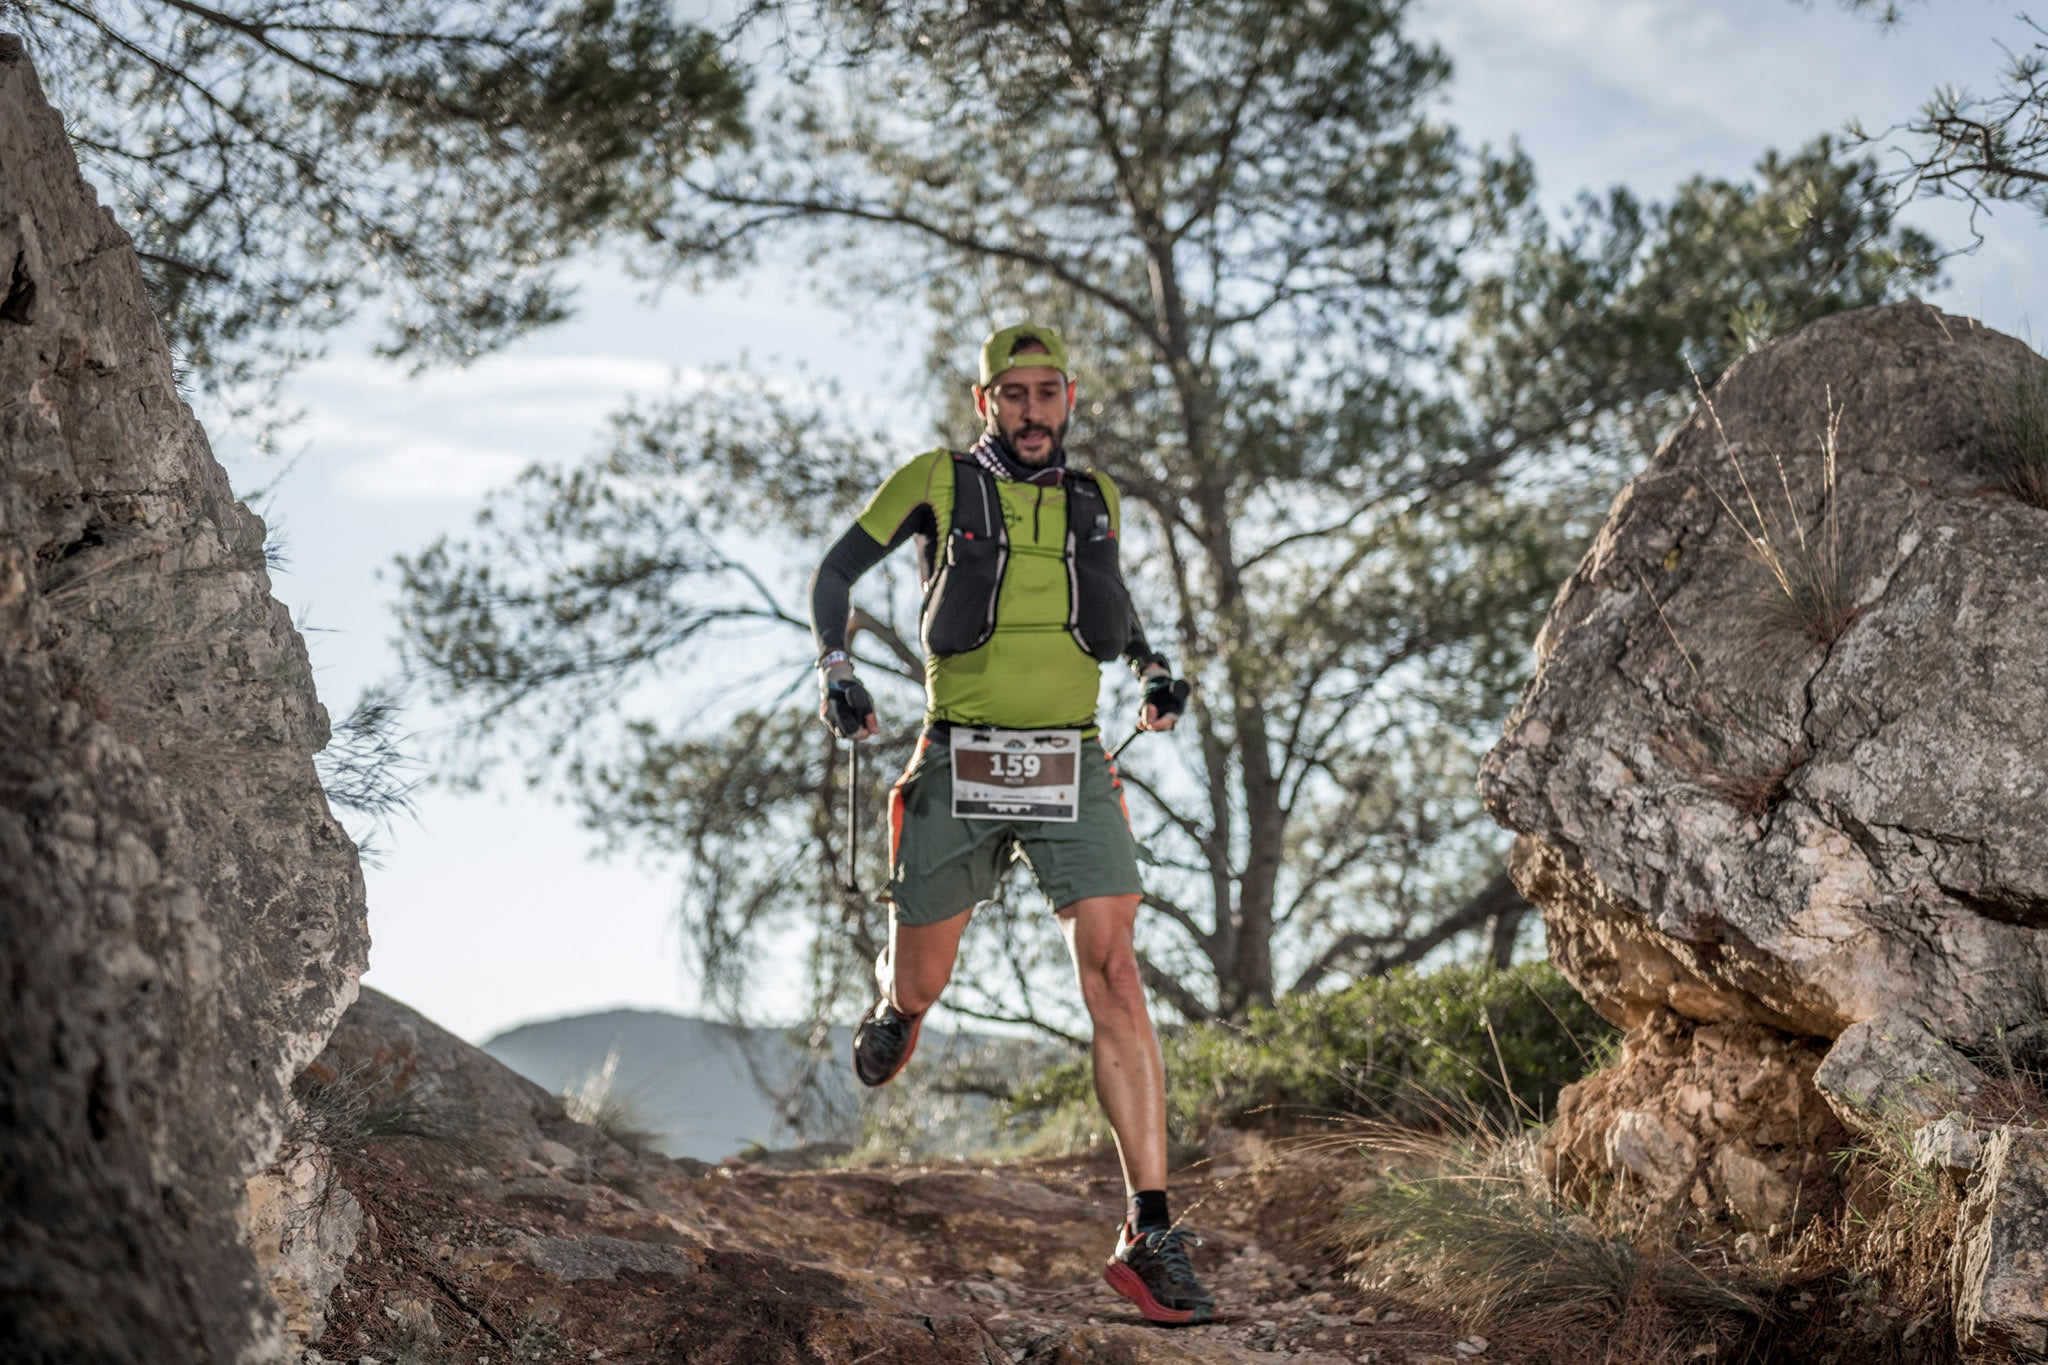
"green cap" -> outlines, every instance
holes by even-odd
[[[979,387],[986,388],[1001,374],[1013,368],[1041,366],[1055,369],[1071,379],[1065,346],[1058,333],[1051,328],[1027,323],[1004,328],[992,333],[982,345],[979,358]],[[1039,343],[1046,349],[1016,355],[1018,345],[1034,341]]]

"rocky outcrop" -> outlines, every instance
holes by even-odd
[[[1822,1038],[1882,1015],[1918,1021],[1949,1042],[1975,1042],[2041,1012],[2048,962],[2048,719],[2038,668],[2048,637],[2048,513],[2006,492],[1985,455],[1987,427],[2041,360],[2017,341],[1915,303],[1830,317],[1739,362],[1617,500],[1596,542],[1558,597],[1538,642],[1538,672],[1485,766],[1481,789],[1493,815],[1520,834],[1512,866],[1519,887],[1544,910],[1557,963],[1608,1017],[1632,1025],[1663,1008],[1700,1021],[1747,1020]]]
[[[18,41],[0,37],[0,597],[0,967],[8,1002],[0,1017],[0,1245],[7,1247],[0,1355],[11,1361],[236,1361],[280,1358],[285,1343],[245,1235],[249,1181],[273,1160],[287,1124],[287,1088],[353,997],[366,948],[361,881],[352,845],[330,816],[310,759],[327,738],[302,643],[268,588],[262,523],[238,504],[178,389],[130,244],[86,186]]]
[[[1628,1034],[1618,1063],[1565,1090],[1542,1159],[1551,1184],[1571,1197],[1589,1203],[1602,1191],[1620,1187],[1646,1216],[1666,1223],[1682,1214],[1764,1233],[1785,1229],[1837,1206],[1836,1155],[1850,1136],[1812,1084],[1824,1047],[1753,1023],[1694,1024],[1663,1010]]]

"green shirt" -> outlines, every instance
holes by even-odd
[[[1080,648],[1068,631],[1070,588],[1064,554],[1067,531],[1067,497],[1065,488],[995,479],[1011,551],[998,597],[995,632],[982,647],[961,654],[926,658],[927,720],[1017,728],[1073,727],[1089,723],[1095,714],[1102,665]],[[941,544],[950,524],[955,484],[951,453],[939,448],[916,457],[891,475],[858,516],[857,525],[885,546],[921,507],[929,507]],[[1109,478],[1096,474],[1115,531],[1120,529],[1120,498]]]

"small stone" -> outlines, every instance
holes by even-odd
[[[544,1139],[535,1146],[534,1156],[550,1170],[560,1170],[580,1166],[583,1162],[581,1155],[567,1145],[551,1139]]]
[[[1912,1137],[1912,1155],[1917,1166],[1939,1170],[1959,1179],[1975,1170],[1981,1159],[1984,1142],[1983,1135],[1973,1129],[1961,1114],[1951,1113],[1915,1131]]]
[[[1352,1323],[1359,1325],[1371,1325],[1377,1322],[1378,1318],[1377,1310],[1369,1306],[1360,1309],[1350,1319]]]
[[[1488,1349],[1489,1341],[1484,1335],[1474,1334],[1454,1344],[1452,1348],[1453,1354],[1461,1359],[1470,1359],[1482,1354]]]

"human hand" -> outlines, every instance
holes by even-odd
[[[871,697],[863,685],[857,680],[849,663],[836,662],[822,670],[820,716],[836,736],[856,740],[872,738],[878,731],[879,725]]]
[[[1173,678],[1164,669],[1147,676],[1138,726],[1141,730],[1163,732],[1171,730],[1184,710],[1192,688],[1186,680]]]

